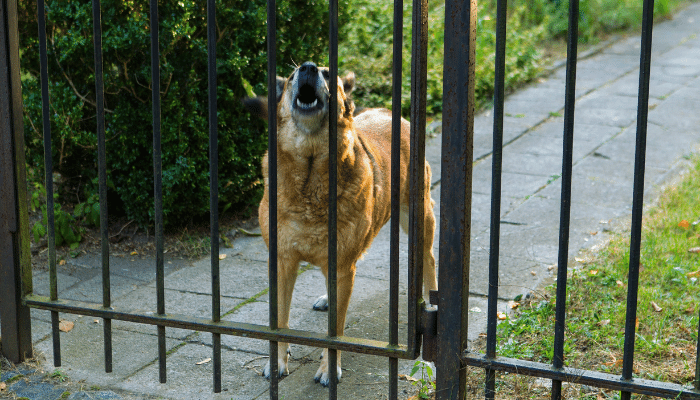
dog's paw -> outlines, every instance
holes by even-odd
[[[321,366],[317,371],[314,377],[315,382],[320,384],[325,387],[328,387],[330,383],[330,375],[327,370],[327,365],[323,362]],[[337,366],[337,382],[340,382],[342,375],[342,370],[340,366]]]
[[[278,367],[279,377],[289,375],[288,363],[282,359],[278,359]],[[271,377],[271,369],[270,362],[269,359],[265,366],[263,371],[263,375],[268,381]]]
[[[326,295],[322,295],[324,296],[321,296],[315,301],[313,305],[313,309],[319,311],[327,311],[329,306],[328,303],[328,296]]]

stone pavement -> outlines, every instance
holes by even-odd
[[[54,399],[67,391],[71,398],[267,399],[268,382],[258,374],[266,361],[268,342],[232,336],[222,336],[224,393],[212,394],[211,362],[198,363],[211,357],[211,334],[167,328],[168,383],[158,384],[156,327],[113,321],[114,372],[104,373],[101,321],[62,313],[61,318],[75,322],[75,328],[61,335],[63,366],[54,370],[48,312],[33,310],[33,340],[40,362],[36,367],[2,373],[6,392],[34,399]],[[559,67],[547,77],[507,98],[503,158],[503,192],[501,234],[500,310],[506,311],[506,301],[550,283],[557,258],[565,67]],[[636,37],[619,40],[582,58],[578,64],[570,250],[571,257],[604,241],[612,223],[623,221],[631,212],[640,40]],[[687,156],[700,148],[700,3],[694,3],[671,20],[656,24],[654,31],[645,182],[647,202],[653,199],[658,188],[683,172]],[[470,335],[472,339],[485,330],[490,199],[492,116],[488,111],[475,119],[470,308]],[[221,261],[221,302],[225,320],[267,324],[267,250],[261,238],[245,236],[235,240]],[[349,311],[346,335],[386,341],[388,328],[388,229],[384,229],[358,267],[356,286]],[[204,316],[211,315],[209,258],[194,262],[166,258],[166,312]],[[113,307],[150,313],[155,311],[154,260],[116,253],[111,258]],[[384,398],[387,392],[387,360],[377,357],[345,353],[343,357],[343,380],[339,388],[339,399]],[[86,255],[59,267],[59,294],[61,298],[101,302],[101,288],[98,255]],[[327,391],[311,379],[318,366],[319,349],[292,345],[291,375],[280,381],[280,395],[287,399],[327,399]],[[311,311],[312,301],[326,290],[321,272],[311,266],[298,277],[291,312],[291,327],[322,332],[327,325],[325,313]],[[432,125],[436,137],[428,139],[426,152],[436,185],[432,198],[439,201],[440,145],[439,123]],[[33,280],[38,294],[48,293],[47,272],[37,272]],[[72,390],[49,390],[58,383],[50,374],[68,376]],[[45,395],[27,396],[26,387],[47,383]],[[404,399],[412,392],[410,384],[401,380],[399,392]],[[402,265],[406,265],[407,237],[401,235]],[[405,309],[406,274],[401,277],[402,305]],[[401,361],[399,373],[407,374],[413,362]],[[404,308],[400,322],[407,321]]]

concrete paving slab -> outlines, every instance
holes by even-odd
[[[157,364],[150,365],[116,385],[120,389],[173,399],[251,399],[266,391],[269,385],[268,381],[263,378],[246,363],[256,358],[243,352],[222,350],[222,392],[218,394],[213,394],[213,369],[212,362],[198,363],[212,357],[212,351],[210,347],[199,344],[186,344],[167,356],[167,383],[159,383],[159,369]]]
[[[112,329],[113,349],[113,372],[105,373],[104,356],[103,325],[94,323],[91,318],[83,318],[75,322],[74,328],[70,331],[61,333],[61,349],[62,363],[61,370],[73,380],[83,380],[90,385],[107,386],[123,381],[141,369],[158,359],[157,336],[149,335]],[[34,349],[46,355],[47,360],[53,360],[52,339],[46,339],[35,344]],[[167,338],[165,347],[169,350],[183,342]],[[49,373],[55,369],[50,361],[43,365]]]

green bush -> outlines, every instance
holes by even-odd
[[[190,221],[209,212],[209,173],[206,2],[159,0],[164,216],[166,225]],[[102,38],[106,120],[107,171],[110,191],[110,214],[121,212],[142,224],[153,223],[153,161],[149,11],[147,1],[102,0]],[[266,2],[262,0],[246,2],[223,0],[217,2],[217,80],[220,208],[244,208],[259,201],[262,189],[260,170],[261,157],[267,146],[264,123],[247,114],[238,101],[247,94],[244,86],[249,82],[256,93],[266,93]],[[91,1],[47,2],[47,18],[49,85],[51,104],[52,152],[55,169],[70,181],[91,182],[97,174],[96,118]],[[295,0],[280,0],[278,4],[277,20],[278,74],[289,74],[295,62],[327,59],[328,27],[326,3]],[[36,2],[20,0],[20,45],[28,164],[41,170],[43,163]]]

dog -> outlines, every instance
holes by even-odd
[[[319,267],[328,281],[328,238],[329,116],[330,100],[328,68],[319,68],[312,62],[304,62],[286,79],[277,76],[277,151],[278,285],[278,322],[280,328],[289,328],[290,303],[300,261],[304,261]],[[337,333],[343,335],[348,307],[353,287],[357,261],[370,246],[372,241],[391,216],[390,196],[391,170],[391,112],[386,109],[365,109],[357,113],[349,96],[354,88],[355,75],[351,72],[337,80],[337,176]],[[425,162],[424,241],[424,297],[437,287],[433,241],[435,230],[434,201],[430,198],[431,167]],[[409,188],[409,122],[401,119],[400,221],[404,231],[408,232]],[[264,240],[269,248],[269,207],[268,154],[263,159],[264,194],[259,207],[259,220]],[[267,97],[245,98],[242,102],[252,114],[267,120]],[[324,386],[329,384],[328,351],[324,348],[321,365],[313,378]],[[288,375],[289,344],[279,343],[278,362],[280,376]],[[315,302],[314,309],[327,309],[327,294]],[[342,378],[340,350],[337,360],[337,378]],[[270,360],[262,372],[266,378],[270,377]]]

